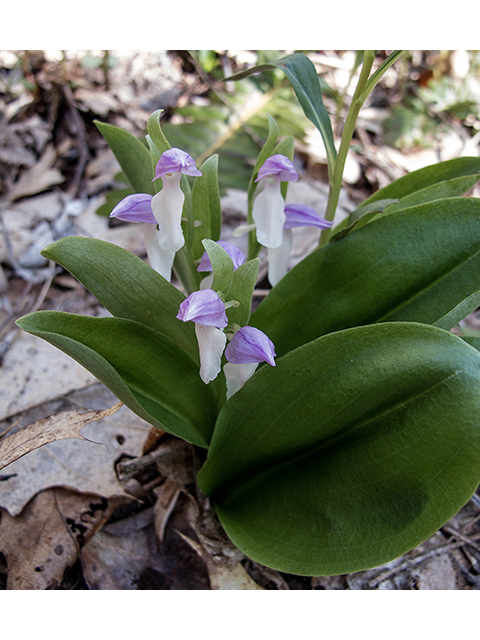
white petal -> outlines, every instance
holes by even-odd
[[[281,194],[280,187],[280,180],[276,178],[274,179],[263,179],[264,189],[255,199],[252,213],[256,226],[256,236],[259,243],[268,248],[275,248],[281,245],[283,236],[283,228],[286,217],[284,212],[285,202]]]
[[[161,247],[167,251],[176,252],[184,245],[185,241],[181,225],[182,212],[184,200],[184,195],[180,187],[181,173],[171,174],[162,177],[163,185],[162,190],[153,197],[151,203],[152,211],[158,223],[160,230],[159,242]]]
[[[213,283],[213,273],[212,273],[208,275],[200,282],[200,290],[210,289]]]
[[[273,288],[283,277],[287,272],[289,259],[292,246],[292,233],[290,229],[284,229],[283,234],[283,242],[279,247],[267,249],[268,273],[268,279]]]
[[[203,382],[207,384],[216,378],[221,369],[221,360],[226,343],[226,335],[222,330],[215,327],[195,324],[195,330],[199,348],[200,360],[200,376]]]
[[[165,251],[159,244],[159,237],[160,233],[155,225],[146,223],[143,226],[145,244],[150,264],[150,266],[163,276],[169,283],[171,280],[171,275],[175,252]]]
[[[227,400],[235,393],[244,386],[246,382],[253,374],[258,367],[258,363],[233,364],[228,362],[224,366],[223,368],[226,379],[226,383],[227,389],[226,394]]]

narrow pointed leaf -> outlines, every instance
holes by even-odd
[[[80,281],[105,307],[114,316],[137,321],[166,335],[194,358],[198,360],[198,350],[193,327],[180,322],[176,318],[180,304],[186,297],[148,265],[135,255],[115,245],[100,240],[80,237],[66,237],[52,244],[42,251],[43,256],[61,265]]]
[[[25,316],[18,321],[18,325],[24,330],[44,339],[74,358],[114,392],[120,400],[145,419],[186,440],[202,446],[207,446],[215,419],[215,399],[211,389],[200,380],[198,364],[168,338],[146,326],[134,321],[117,318],[94,318],[53,311],[42,311]]]
[[[472,198],[450,198],[413,207],[379,217],[352,233],[313,252],[291,270],[272,290],[252,316],[251,324],[266,332],[274,343],[280,355],[325,333],[354,326],[383,321],[407,321],[434,324],[450,312],[472,294],[480,290],[480,200]],[[455,316],[452,326],[459,320]]]
[[[234,323],[243,326],[248,325],[251,312],[251,302],[254,289],[257,281],[260,262],[260,258],[255,258],[239,266],[234,272],[231,287],[229,293],[229,299],[235,300],[240,303],[239,307],[232,307],[227,310],[227,314],[230,324]]]
[[[452,334],[430,326],[406,323],[388,323],[350,329],[324,336],[278,359],[276,368],[263,367],[225,404],[218,418],[206,462],[198,477],[199,486],[211,500],[230,539],[251,559],[278,570],[301,575],[337,575],[366,569],[392,560],[428,538],[467,502],[480,482],[480,353]]]
[[[330,173],[332,173],[336,158],[336,152],[330,118],[323,101],[320,81],[313,63],[303,53],[294,53],[265,65],[260,65],[232,77],[231,79],[239,80],[251,74],[274,68],[278,68],[284,72],[291,84],[307,118],[316,126],[322,136],[326,151]]]
[[[147,147],[138,139],[128,132],[118,127],[97,121],[95,121],[96,126],[107,142],[119,163],[133,190],[137,193],[144,193],[155,194],[154,187],[151,181],[153,177],[153,170],[151,156]]]
[[[165,151],[171,148],[171,146],[162,130],[160,123],[160,118],[163,111],[161,108],[150,115],[147,122],[147,128],[148,134],[154,144],[161,154]]]
[[[206,250],[212,266],[213,272],[213,283],[211,288],[222,296],[226,302],[231,286],[233,277],[234,269],[233,261],[223,247],[211,240],[205,239],[202,244]]]
[[[428,166],[410,173],[394,181],[385,187],[379,190],[362,203],[362,206],[375,201],[388,198],[404,198],[410,194],[445,181],[461,177],[480,174],[480,158],[472,157],[463,157],[441,162],[437,164]]]
[[[222,218],[221,209],[220,196],[218,184],[218,156],[214,155],[204,162],[199,168],[202,173],[202,177],[196,178],[192,191],[192,204],[194,224],[193,233],[192,253],[195,260],[200,259],[204,251],[202,240],[206,238],[216,241],[220,239],[221,225]]]

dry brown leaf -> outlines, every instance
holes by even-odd
[[[45,190],[54,185],[62,183],[65,179],[59,170],[53,166],[57,158],[57,155],[54,146],[50,144],[46,148],[39,161],[21,175],[20,179],[14,184],[8,195],[8,199],[12,202],[26,196],[37,194]]]
[[[167,478],[165,482],[160,486],[153,489],[153,493],[157,496],[157,500],[154,506],[154,522],[158,543],[163,541],[166,525],[180,495],[180,490],[175,482]]]
[[[76,562],[81,549],[105,523],[117,507],[129,500],[127,496],[108,501],[94,494],[83,494],[60,488],[53,488],[40,493],[31,500],[19,516],[13,517],[6,511],[1,510],[0,531],[0,550],[5,556],[8,568],[7,590],[39,590],[54,587],[61,582],[65,570]]]
[[[264,590],[264,588],[257,584],[249,575],[243,566],[240,562],[216,561],[212,557],[201,544],[193,540],[179,531],[176,532],[189,544],[205,562],[209,574],[211,589],[214,590]]]
[[[67,411],[41,419],[23,428],[17,432],[0,440],[0,470],[30,452],[48,443],[65,439],[86,439],[79,433],[87,424],[109,416],[117,412],[124,405],[120,402],[107,409],[90,411]]]

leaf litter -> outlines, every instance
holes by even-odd
[[[150,111],[164,107],[168,119],[182,123],[182,117],[174,113],[177,107],[199,103],[216,94],[229,106],[225,86],[190,62],[188,52],[64,52],[63,58],[44,51],[0,52],[0,68],[8,83],[0,88],[0,359],[0,455],[5,465],[0,476],[0,588],[15,589],[275,589],[363,590],[368,589],[480,589],[480,499],[476,494],[459,514],[421,546],[382,567],[350,575],[308,578],[281,574],[245,558],[228,540],[208,502],[194,483],[202,452],[149,426],[123,406],[108,415],[117,399],[78,365],[49,345],[17,331],[14,319],[34,309],[55,309],[100,316],[107,312],[67,273],[49,264],[38,254],[43,245],[67,235],[87,235],[111,241],[145,258],[140,231],[135,225],[115,224],[95,213],[109,192],[123,186],[118,166],[91,121],[97,117],[142,136]],[[380,123],[387,118],[390,96],[406,82],[392,71],[360,118],[357,134],[363,151],[353,148],[339,207],[341,218],[375,190],[408,171],[453,156],[465,147],[465,137],[456,122],[446,135],[438,135],[431,147],[401,150],[382,144]],[[325,157],[309,130],[296,149],[306,168],[292,195],[321,210],[326,202]],[[332,88],[349,97],[348,78],[352,52],[311,52],[313,61]],[[229,189],[223,199],[226,221],[221,238],[230,239],[234,223],[245,214],[244,192]],[[296,230],[292,266],[316,245],[315,231]],[[422,76],[438,52],[411,52],[413,69]],[[225,69],[243,65],[244,52],[219,51],[218,58]],[[51,437],[52,441],[26,453],[28,447]],[[20,77],[16,61],[21,58],[24,77]],[[332,98],[325,96],[327,106],[333,107]],[[266,274],[264,255],[260,272]],[[114,60],[114,68],[101,63]],[[472,327],[479,325],[473,313]],[[36,90],[26,89],[25,80]]]

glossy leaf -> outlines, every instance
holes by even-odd
[[[218,156],[214,155],[204,162],[199,168],[202,173],[202,177],[196,178],[192,191],[192,204],[194,225],[193,228],[193,234],[192,253],[195,260],[200,259],[204,251],[202,240],[206,238],[216,241],[220,238],[222,215],[221,210],[220,195],[218,185]]]
[[[169,338],[138,322],[117,318],[95,318],[54,311],[42,311],[25,316],[18,321],[18,325],[26,331],[44,339],[74,358],[114,392],[120,400],[145,419],[186,440],[202,446],[208,445],[216,415],[216,400],[211,389],[200,380],[198,364]]]
[[[198,349],[193,326],[181,322],[176,319],[179,307],[185,296],[148,265],[135,255],[115,245],[100,240],[80,237],[66,237],[50,245],[41,252],[43,256],[61,265],[80,281],[105,307],[114,316],[137,321],[164,334],[198,361]]]
[[[278,359],[276,368],[262,367],[225,405],[218,417],[207,460],[198,477],[200,488],[209,496],[225,530],[235,545],[251,559],[278,570],[301,575],[334,575],[358,571],[390,561],[428,538],[467,502],[480,482],[480,354],[455,335],[430,326],[406,323],[387,323],[332,333],[301,347]]]
[[[276,346],[278,355],[329,332],[354,326],[383,321],[409,321],[433,324],[445,316],[470,295],[480,290],[480,199],[451,198],[421,205],[379,217],[352,233],[313,252],[291,270],[272,290],[252,316],[251,324],[266,332]],[[452,326],[459,321],[455,317]]]
[[[151,155],[147,147],[137,138],[127,131],[115,126],[97,121],[94,122],[113,152],[130,184],[133,190],[137,193],[148,193],[153,195],[155,192],[153,184],[151,181],[153,177],[153,169]]]
[[[463,157],[441,162],[412,172],[394,181],[376,192],[361,204],[362,206],[375,201],[390,198],[404,198],[410,194],[445,181],[466,176],[472,176],[480,174],[480,158],[472,157]]]

